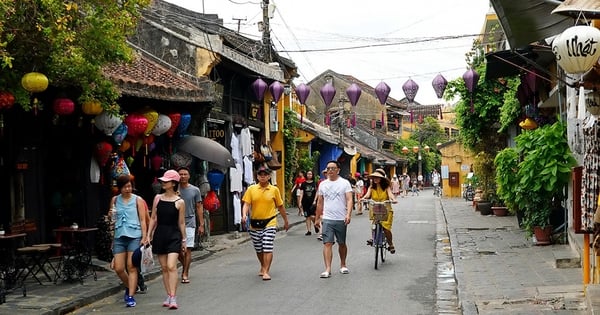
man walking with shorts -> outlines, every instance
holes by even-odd
[[[349,270],[346,265],[347,250],[346,239],[346,235],[347,227],[351,220],[351,215],[353,207],[352,192],[352,188],[349,181],[339,176],[340,168],[340,163],[334,160],[327,163],[327,179],[320,184],[317,193],[317,206],[315,226],[321,227],[323,246],[323,254],[325,266],[325,271],[320,274],[320,278],[328,278],[331,276],[332,252],[333,243],[337,242],[340,259],[340,273],[344,274],[348,274]]]
[[[204,221],[202,199],[199,188],[189,183],[190,177],[190,173],[188,167],[179,167],[178,172],[180,177],[179,188],[179,192],[182,199],[184,200],[186,209],[185,214],[186,234],[185,251],[178,257],[182,265],[182,283],[190,283],[189,276],[189,272],[192,258],[191,251],[194,247],[196,234],[200,235],[204,233]],[[198,222],[198,231],[196,231],[196,222]]]

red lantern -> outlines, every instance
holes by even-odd
[[[94,156],[101,167],[105,167],[111,156],[112,150],[112,145],[106,141],[102,141],[97,144],[95,149]]]
[[[148,119],[141,114],[134,113],[127,115],[124,121],[128,128],[128,132],[127,133],[133,137],[137,137],[143,135],[148,125]]]
[[[69,115],[73,113],[75,108],[75,105],[73,101],[67,98],[57,98],[53,103],[53,108],[54,112],[58,115]]]
[[[0,92],[0,109],[11,109],[15,102],[15,98],[13,94],[9,92],[5,91],[1,91],[3,92]]]
[[[162,156],[158,155],[153,155],[155,156],[151,157],[150,162],[151,166],[154,171],[158,171],[162,165],[163,161],[163,160]]]
[[[181,114],[179,113],[169,113],[168,116],[169,117],[171,121],[171,125],[168,131],[167,132],[168,137],[172,138],[174,135],[180,122],[181,118]]]

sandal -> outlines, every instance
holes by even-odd
[[[389,250],[391,254],[395,254],[396,250],[395,252],[395,247],[393,246],[389,246],[388,249]]]
[[[182,278],[181,283],[186,284],[186,283],[190,283],[190,280],[187,278]]]

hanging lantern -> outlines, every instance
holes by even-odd
[[[579,25],[568,28],[555,38],[552,44],[552,50],[555,55],[557,63],[563,68],[565,72],[575,74],[584,73],[591,69],[598,60],[600,56],[600,30],[592,26]]]
[[[419,151],[419,147],[417,146],[413,146],[412,150],[414,153],[418,153]]]
[[[353,83],[346,89],[346,93],[350,102],[353,107],[356,106],[362,92],[361,88],[355,83]]]
[[[95,116],[100,114],[103,110],[100,101],[96,100],[86,100],[82,105],[82,112],[87,115],[91,115]]]
[[[147,108],[142,111],[142,115],[146,118],[147,122],[147,125],[143,133],[145,136],[149,136],[156,125],[158,121],[159,114],[156,110],[149,108]]]
[[[154,155],[154,156],[150,158],[150,164],[152,168],[154,171],[158,171],[162,165],[163,161],[163,157],[159,155]]]
[[[257,78],[252,84],[252,88],[256,97],[258,101],[262,101],[264,97],[264,93],[265,93],[268,87],[266,83],[260,78]]]
[[[278,103],[284,91],[284,86],[278,81],[274,81],[269,87],[269,89],[273,98],[274,103]]]
[[[167,132],[170,128],[172,123],[170,118],[169,117],[169,116],[163,114],[159,114],[158,117],[157,122],[153,129],[152,129],[151,133],[156,136],[159,136]]]
[[[467,70],[463,75],[463,79],[465,83],[465,85],[467,89],[471,95],[471,112],[474,112],[473,95],[475,91],[479,78],[479,74],[474,70],[472,69]]]
[[[297,86],[295,90],[300,104],[307,104],[305,103],[310,93],[310,87],[303,83]]]
[[[523,129],[527,130],[531,130],[537,128],[538,125],[537,124],[534,120],[528,117],[526,119],[519,123],[519,126]]]
[[[424,148],[425,152],[429,152],[430,151],[430,147],[427,145],[426,144]]]
[[[48,79],[44,74],[36,72],[31,72],[24,75],[21,80],[21,83],[24,89],[31,93],[37,93],[45,91],[47,88],[49,83]]]
[[[141,114],[134,113],[128,114],[125,118],[124,122],[128,128],[128,134],[135,138],[143,135],[148,125],[148,120]]]
[[[336,95],[336,91],[334,87],[331,83],[327,83],[320,89],[320,93],[325,105],[327,109],[331,104],[335,95]]]
[[[401,150],[403,154],[408,154],[409,150],[405,145]]]
[[[122,152],[126,152],[127,150],[131,148],[132,144],[131,139],[125,138],[119,147],[118,150]]]
[[[412,103],[417,93],[419,88],[418,84],[411,79],[409,79],[403,84],[402,88],[408,101]]]
[[[171,156],[171,160],[174,165],[176,168],[183,167],[188,167],[191,165],[192,161],[192,155],[186,152],[180,151],[175,153]]]
[[[0,110],[13,108],[12,107],[15,102],[15,98],[13,94],[9,92],[5,91],[1,91],[3,92],[0,92]]]
[[[120,146],[122,144],[126,137],[128,132],[128,127],[125,123],[121,123],[113,132],[112,137],[116,144]]]
[[[57,98],[53,103],[53,109],[56,115],[69,115],[73,113],[75,108],[75,105],[73,101],[67,98]]]
[[[388,97],[391,90],[391,89],[385,82],[381,82],[376,86],[375,91],[375,93],[381,105],[384,105],[386,102]]]
[[[181,113],[180,121],[178,126],[177,129],[177,133],[182,136],[185,135],[188,129],[192,119],[191,114],[187,113]]]
[[[174,135],[180,122],[181,118],[181,114],[179,113],[169,113],[168,116],[171,121],[171,125],[167,132],[166,132],[169,138],[172,138]]]
[[[115,129],[122,123],[122,119],[120,117],[116,116],[105,111],[95,117],[95,126],[103,132],[106,136],[111,136]]]
[[[97,144],[95,148],[94,155],[99,165],[102,167],[106,166],[111,156],[112,150],[112,145],[106,141],[102,141]]]
[[[446,79],[440,74],[438,74],[432,81],[432,85],[437,97],[440,99],[444,96],[443,95],[448,83]]]

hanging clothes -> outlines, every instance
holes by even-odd
[[[592,116],[587,118],[595,120],[588,123],[583,126],[583,148],[584,150],[582,182],[581,207],[582,213],[581,215],[582,229],[589,232],[593,231],[594,223],[594,214],[596,210],[599,190],[600,150],[600,125]]]

